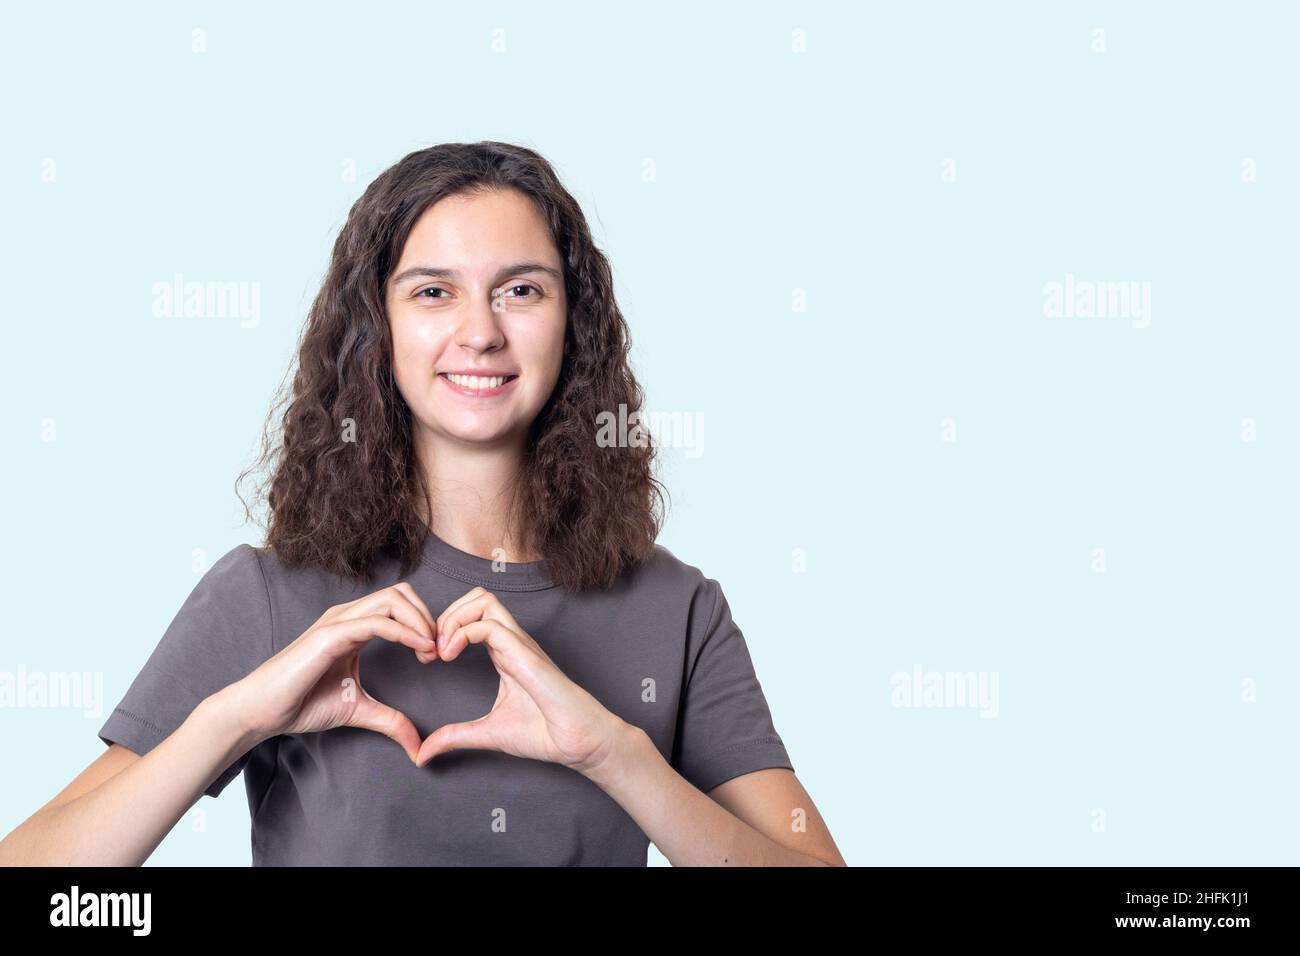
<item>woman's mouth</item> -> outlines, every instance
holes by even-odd
[[[488,397],[501,394],[508,389],[519,376],[515,375],[477,376],[442,372],[437,376],[453,390],[460,394],[473,397]]]

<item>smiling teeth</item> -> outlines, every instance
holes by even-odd
[[[468,376],[452,374],[445,376],[452,382],[459,386],[475,390],[490,390],[501,386],[506,378],[502,376],[490,377]]]

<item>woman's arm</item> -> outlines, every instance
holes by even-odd
[[[613,737],[614,744],[596,765],[579,770],[621,805],[673,866],[846,866],[807,793],[790,769],[778,768],[751,773],[727,781],[706,795],[681,776],[664,758],[648,735],[640,727],[625,723]],[[800,830],[791,825],[792,817],[804,821]]]
[[[217,776],[260,742],[283,733],[318,732],[341,726],[365,728],[393,738],[414,761],[420,740],[410,718],[373,698],[358,683],[360,650],[376,637],[409,647],[425,664],[436,659],[432,615],[408,582],[402,581],[351,602],[331,607],[294,641],[243,678],[204,698],[173,733],[144,755],[85,793],[74,782],[72,798],[59,795],[0,842],[0,865],[141,865]]]
[[[736,776],[704,794],[669,764],[643,729],[617,716],[564,674],[493,593],[478,586],[447,607],[435,622],[440,659],[453,662],[470,644],[484,645],[501,680],[497,698],[490,713],[472,721],[443,724],[420,744],[415,763],[421,767],[444,752],[462,749],[488,749],[563,764],[592,780],[621,805],[674,865],[844,866],[844,862],[806,791],[789,768],[770,768]]]
[[[219,773],[259,742],[245,734],[224,689],[201,702],[179,728],[148,752],[85,793],[66,799],[56,797],[0,841],[0,865],[82,866],[135,866],[143,863]]]

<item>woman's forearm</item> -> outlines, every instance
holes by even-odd
[[[68,866],[135,866],[143,863],[219,773],[258,742],[244,733],[221,691],[200,703],[179,728],[157,746],[94,789],[68,801],[43,808],[0,841],[0,865]]]
[[[628,723],[620,729],[618,742],[601,765],[583,773],[621,805],[673,866],[825,866],[825,861],[783,846],[746,823],[691,784],[666,761],[646,732]]]

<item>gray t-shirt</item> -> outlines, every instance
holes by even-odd
[[[344,727],[317,733],[283,734],[262,742],[225,769],[204,791],[215,798],[242,769],[251,813],[252,865],[646,865],[648,838],[618,803],[580,773],[553,763],[487,750],[452,750],[417,768],[397,743],[374,731]],[[490,589],[566,675],[623,719],[644,729],[670,765],[703,792],[745,772],[792,765],[775,727],[746,645],[718,583],[659,545],[653,558],[627,573],[609,590],[570,595],[551,583],[544,561],[503,565],[462,551],[430,534],[420,563],[407,579],[435,616],[477,584]],[[172,733],[203,699],[246,675],[305,631],[329,608],[397,582],[397,562],[386,560],[365,585],[315,569],[285,569],[270,550],[241,544],[224,555],[201,578],[99,734],[143,756]],[[456,661],[421,664],[411,649],[376,637],[361,652],[361,684],[369,694],[408,715],[423,738],[444,723],[472,720],[489,712],[500,681],[483,645],[469,645]]]

